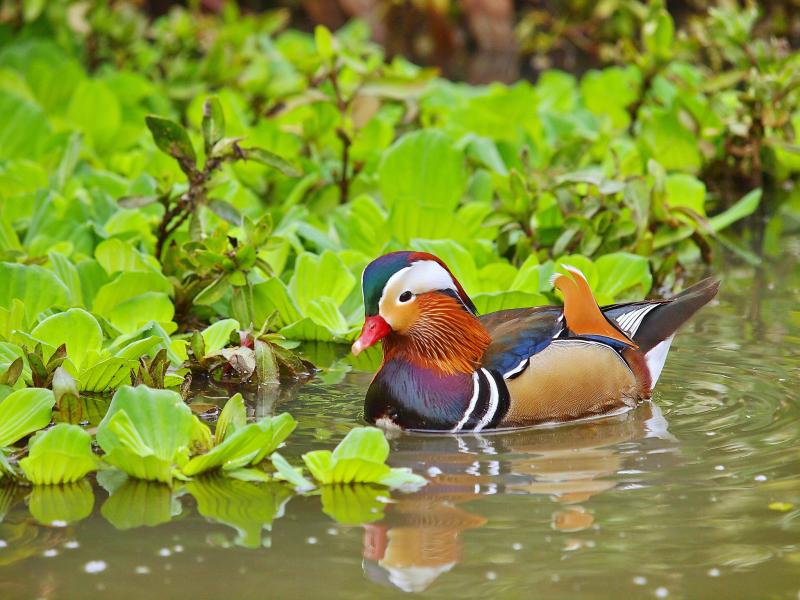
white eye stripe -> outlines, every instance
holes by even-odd
[[[421,260],[399,270],[390,277],[384,287],[379,302],[379,307],[383,304],[390,290],[394,290],[398,297],[407,290],[416,296],[428,292],[437,290],[448,289],[458,292],[455,282],[449,272],[436,261],[428,260]]]

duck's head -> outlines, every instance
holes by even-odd
[[[362,286],[365,308],[365,322],[359,337],[352,347],[353,354],[357,354],[381,340],[388,337],[411,342],[421,356],[441,356],[452,353],[442,346],[449,345],[456,351],[460,345],[454,336],[470,334],[463,327],[484,331],[478,323],[474,304],[443,261],[434,255],[425,252],[399,251],[383,255],[366,266],[362,276]],[[483,336],[475,333],[482,340]]]

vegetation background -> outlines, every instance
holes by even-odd
[[[215,443],[169,396],[161,396],[166,423],[184,419],[183,438],[151,455],[158,438],[142,440],[128,387],[117,393],[121,410],[91,412],[79,399],[90,393],[109,394],[129,382],[189,392],[192,379],[263,383],[310,374],[309,364],[294,352],[300,342],[333,343],[351,341],[364,318],[358,281],[365,263],[386,251],[410,247],[435,253],[449,264],[481,311],[558,302],[547,281],[562,262],[581,268],[602,304],[669,292],[700,273],[718,251],[755,266],[780,254],[782,237],[798,230],[800,55],[792,48],[800,27],[793,2],[674,3],[607,0],[601,2],[365,1],[260,3],[258,2],[3,1],[0,16],[0,396],[3,422],[28,423],[0,436],[0,446],[12,446],[51,422],[104,424],[97,437],[110,462],[136,476],[164,480],[192,474]],[[246,477],[263,477],[248,468],[266,457],[239,449],[221,462],[202,461],[208,470],[230,462]],[[77,426],[68,433],[91,470],[89,440]],[[376,356],[342,359],[321,377],[337,377],[337,364],[366,368]],[[19,447],[3,454],[6,472],[20,477],[14,463],[28,451]],[[318,345],[313,362],[330,366],[339,351]],[[257,434],[283,440],[266,420]]]

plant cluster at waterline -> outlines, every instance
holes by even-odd
[[[374,505],[391,490],[413,491],[424,485],[426,480],[407,469],[388,467],[389,446],[381,430],[369,427],[353,428],[333,451],[319,449],[301,456],[310,476],[304,476],[303,469],[293,466],[277,452],[297,426],[295,420],[287,413],[248,422],[243,398],[239,393],[229,399],[220,413],[214,430],[195,415],[177,392],[140,386],[123,386],[115,394],[94,436],[80,426],[61,422],[49,428],[56,399],[52,391],[40,388],[20,389],[7,396],[0,404],[0,486],[32,483],[35,497],[45,494],[41,487],[71,484],[69,489],[86,491],[85,478],[96,471],[98,481],[114,481],[118,487],[125,479],[155,482],[203,496],[212,503],[214,486],[227,489],[229,479],[258,486],[269,484],[270,494],[279,489],[286,500],[295,493],[322,495],[324,510],[336,518],[344,510],[343,521],[353,509],[340,501],[346,497],[368,493]],[[20,443],[33,432],[26,447]],[[349,492],[341,488],[356,485]],[[261,494],[253,488],[248,494]]]

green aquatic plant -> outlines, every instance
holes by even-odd
[[[351,430],[333,451],[327,450],[319,450],[306,453],[301,458],[315,481],[321,485],[352,484],[375,484],[391,488],[416,489],[425,485],[427,481],[407,468],[393,468],[385,464],[391,450],[382,430],[372,427],[359,427]],[[308,488],[312,485],[306,480],[279,455],[273,454],[273,463],[282,477],[299,488]]]
[[[297,425],[293,417],[286,412],[274,417],[264,417],[253,423],[246,423],[246,412],[242,396],[237,393],[228,400],[220,415],[213,440],[214,444],[208,452],[194,456],[182,468],[183,474],[189,477],[220,468],[223,473],[232,477],[265,481],[269,479],[267,473],[251,467],[259,464],[285,441]]]
[[[98,460],[92,451],[90,434],[77,425],[60,423],[49,429],[38,433],[30,439],[28,456],[20,460],[19,464],[26,478],[35,485],[66,484],[78,481],[98,468]]]
[[[123,386],[115,394],[105,416],[97,429],[97,441],[104,453],[102,460],[135,478],[170,483],[177,470],[188,462],[194,441],[202,442],[201,428],[208,429],[199,422],[177,392],[166,390],[156,390],[141,386],[135,387]]]

